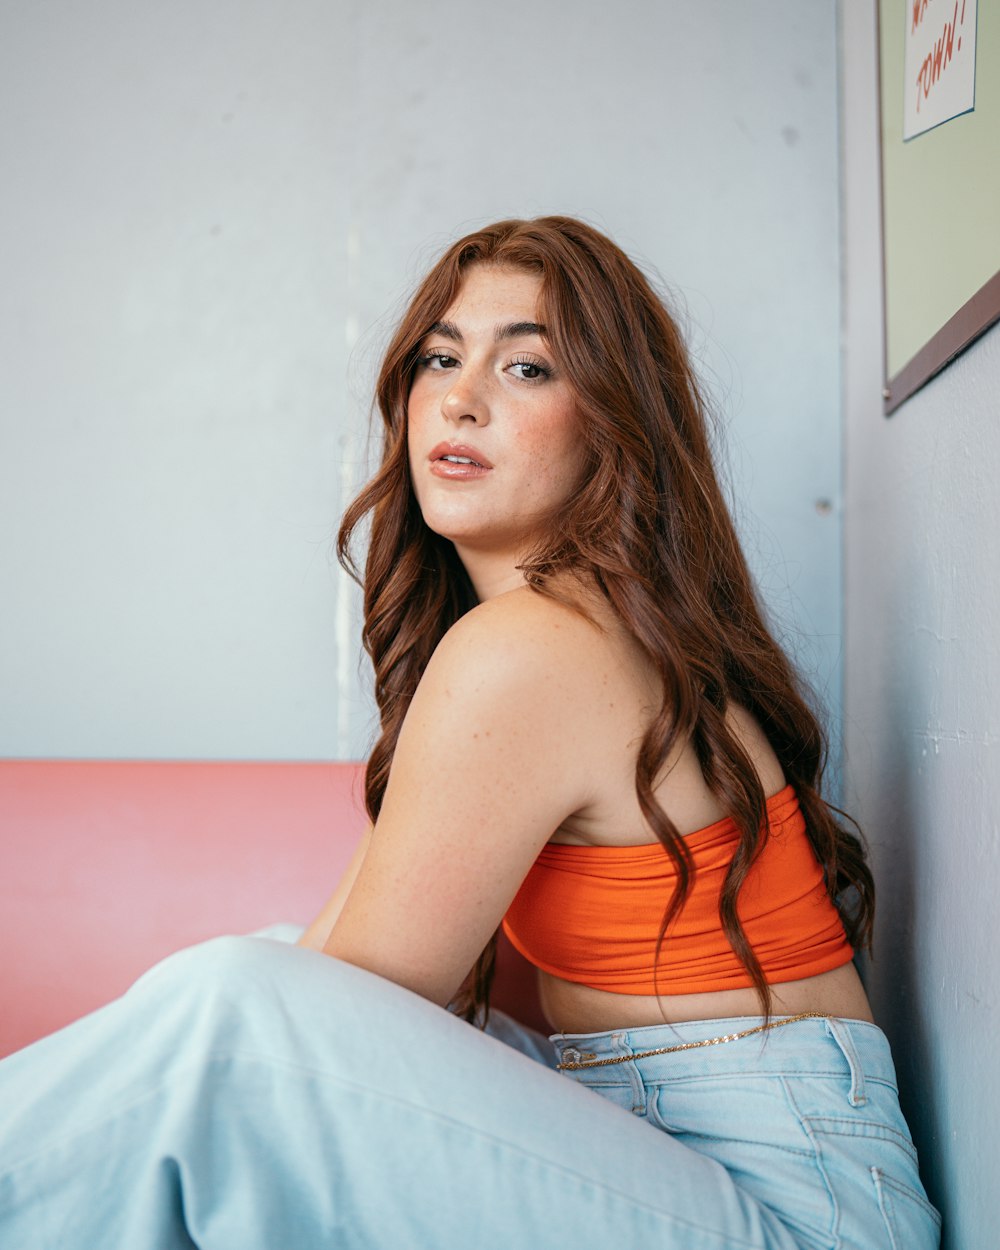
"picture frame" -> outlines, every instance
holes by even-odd
[[[963,0],[879,0],[878,14],[884,342],[884,413],[888,417],[1000,317],[1000,6]],[[912,129],[914,92],[925,107],[937,86],[959,71],[959,43],[973,59],[974,103],[904,140],[904,111],[909,110],[908,126]],[[923,36],[927,55],[915,57],[907,42]],[[909,55],[911,71],[908,81],[904,67]]]

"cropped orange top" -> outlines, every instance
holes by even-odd
[[[541,852],[503,919],[503,927],[514,946],[535,966],[567,981],[621,994],[687,994],[749,987],[753,984],[722,931],[718,908],[722,884],[741,835],[733,819],[726,818],[685,837],[696,869],[687,901],[666,932],[654,978],[657,936],[677,876],[673,861],[659,842],[631,847],[584,846],[549,843]],[[838,912],[829,898],[794,789],[790,785],[766,801],[769,834],[738,895],[738,916],[769,983],[801,979],[843,966],[854,956]]]

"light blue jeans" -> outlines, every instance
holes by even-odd
[[[920,1188],[912,1145],[898,1108],[891,1060],[882,1034],[871,1025],[811,1019],[739,1041],[646,1059],[627,1058],[633,1052],[713,1036],[754,1022],[714,1022],[553,1039],[553,1044],[501,1017],[489,1037],[395,984],[328,957],[264,937],[219,939],[174,955],[143,976],[123,998],[0,1063],[0,1245],[6,1250],[314,1250],[324,1247],[385,1247],[394,1250],[500,1250],[789,1247],[928,1250],[938,1243],[938,1220]],[[552,1071],[558,1056],[577,1055],[626,1059],[568,1074]]]

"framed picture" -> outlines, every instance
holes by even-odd
[[[1000,5],[972,0],[879,0],[879,43],[885,339],[884,410],[888,416],[1000,317]]]

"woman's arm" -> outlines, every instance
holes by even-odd
[[[459,621],[438,646],[417,689],[400,733],[381,813],[367,845],[355,858],[353,883],[345,882],[309,933],[315,937],[327,919],[336,919],[323,944],[324,952],[373,971],[443,1005],[451,999],[494,930],[542,846],[562,821],[587,803],[593,774],[579,738],[586,735],[587,707],[580,694],[580,663],[594,628],[559,605],[524,590],[480,606]]]
[[[357,877],[370,843],[373,826],[369,824],[334,892],[319,914],[298,941],[298,945],[321,951],[330,935]]]

